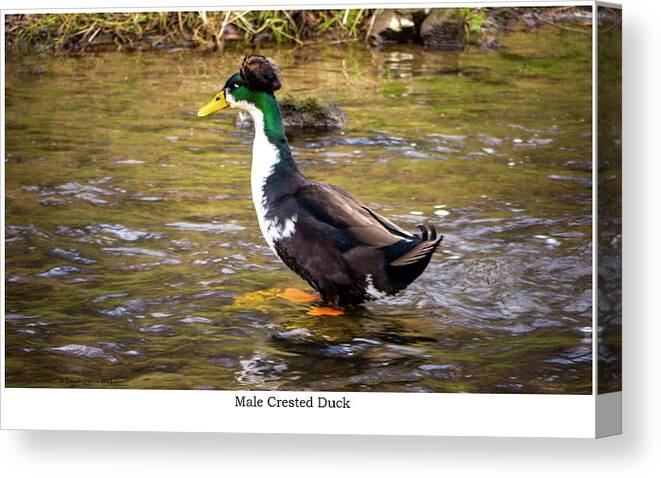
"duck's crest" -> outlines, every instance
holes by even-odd
[[[250,55],[244,59],[241,67],[240,74],[247,87],[253,90],[272,93],[281,87],[280,71],[273,61],[261,55]]]

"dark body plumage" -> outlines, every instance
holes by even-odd
[[[443,237],[437,235],[434,225],[420,226],[419,234],[410,234],[371,210],[348,193],[334,186],[309,180],[303,176],[293,162],[287,161],[275,169],[264,185],[268,219],[283,227],[288,218],[296,217],[294,233],[289,237],[274,241],[274,247],[281,260],[319,292],[325,302],[340,306],[356,304],[394,294],[405,288],[423,272]]]

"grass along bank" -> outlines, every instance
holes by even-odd
[[[473,43],[489,48],[498,46],[492,37],[499,32],[524,29],[535,31],[540,24],[549,23],[565,29],[573,29],[564,25],[571,23],[591,23],[590,10],[583,7],[547,7],[543,8],[471,8],[449,9],[403,9],[277,10],[255,11],[95,13],[39,14],[6,15],[5,20],[5,43],[8,50],[26,48],[44,51],[54,50],[67,52],[101,50],[127,50],[177,48],[221,49],[230,44],[257,46],[272,43],[307,44],[321,41],[334,42],[366,41],[374,46],[389,42],[402,43],[418,42],[434,48],[439,45],[427,45],[423,38],[426,32],[441,39],[441,49],[454,41],[460,49],[463,43]],[[448,28],[447,21],[456,23],[454,28]]]

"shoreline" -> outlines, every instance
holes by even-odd
[[[421,9],[392,10],[374,9],[194,12],[67,14],[23,14],[6,16],[5,27],[6,52],[55,52],[69,54],[93,53],[107,51],[184,50],[215,51],[227,48],[261,48],[282,45],[295,46],[362,42],[376,48],[389,44],[419,43],[431,48],[443,50],[462,49],[465,45],[472,44],[484,49],[499,49],[496,37],[501,34],[516,31],[536,32],[541,26],[550,25],[562,30],[579,31],[592,24],[591,11],[583,7],[550,7],[528,8],[503,7],[497,8]],[[455,27],[454,38],[444,38],[445,43],[428,45],[423,37],[430,12],[441,12],[447,17],[440,20],[444,25],[431,25],[441,31],[452,21]],[[399,22],[400,27],[389,30],[394,22]]]

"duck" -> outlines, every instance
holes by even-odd
[[[275,92],[281,88],[281,73],[274,61],[261,55],[254,54],[243,58],[239,71],[229,77],[220,91],[196,113],[198,117],[206,117],[228,108],[243,110],[252,116],[254,128],[251,171],[251,192],[260,230],[271,251],[287,266],[315,290],[322,303],[339,310],[394,295],[404,289],[423,273],[443,238],[432,224],[419,224],[415,233],[407,231],[376,212],[349,193],[338,187],[309,179],[300,171],[289,146]]]

